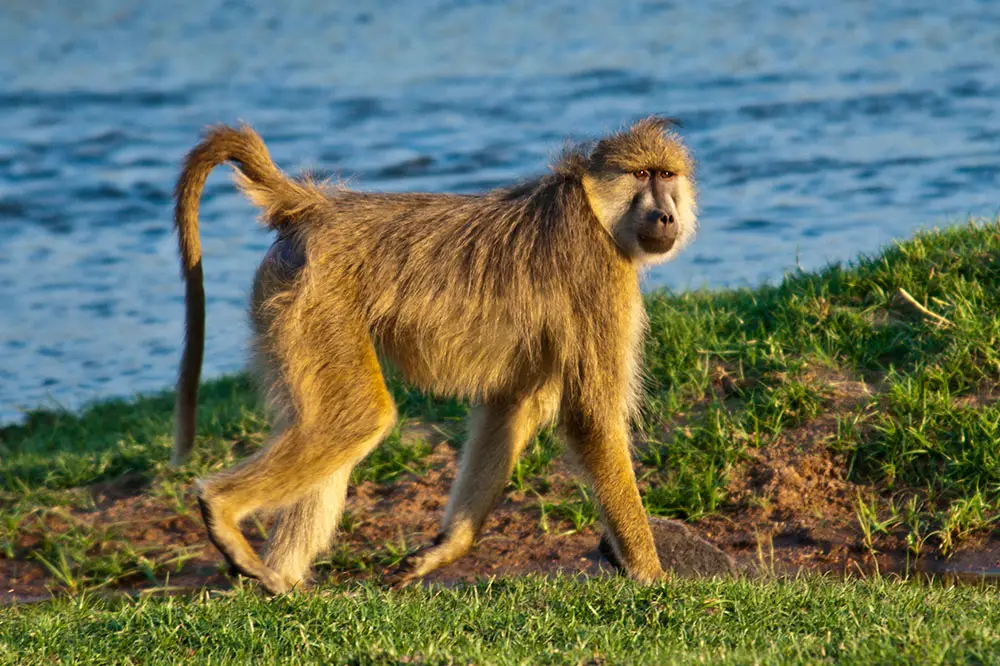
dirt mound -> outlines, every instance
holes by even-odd
[[[786,429],[763,446],[748,450],[748,460],[731,472],[728,487],[729,503],[722,516],[709,518],[701,526],[707,536],[738,556],[744,563],[781,569],[802,568],[842,571],[856,569],[863,557],[856,533],[855,502],[860,488],[846,478],[847,462],[844,456],[833,452],[829,446],[837,431],[837,420],[862,404],[871,394],[871,387],[865,382],[830,373],[821,378],[811,377],[812,382],[821,381],[828,401],[821,415],[797,427]]]

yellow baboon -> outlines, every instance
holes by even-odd
[[[397,413],[384,381],[379,358],[394,364],[408,381],[432,393],[467,398],[477,406],[438,540],[407,559],[393,581],[402,586],[466,554],[504,487],[519,454],[542,424],[555,420],[594,491],[618,561],[630,576],[647,583],[663,575],[636,485],[629,449],[630,421],[639,409],[641,345],[646,323],[638,279],[642,265],[672,259],[693,237],[696,225],[692,159],[665,119],[647,118],[591,146],[567,150],[546,177],[479,195],[362,193],[301,178],[289,179],[272,163],[262,139],[248,127],[216,127],[189,153],[176,189],[176,220],[186,288],[187,329],[177,393],[175,461],[183,461],[192,447],[204,334],[204,297],[198,222],[199,199],[210,170],[226,161],[235,165],[238,186],[263,212],[263,221],[279,235],[255,276],[250,307],[257,374],[276,416],[270,444],[243,463],[199,482],[199,500],[210,537],[235,571],[257,579],[273,594],[303,582],[316,555],[328,546],[341,513],[350,472],[392,429]],[[237,528],[242,517],[262,508],[280,510],[265,562],[260,559]]]

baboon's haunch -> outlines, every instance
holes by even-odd
[[[199,499],[210,537],[234,570],[257,579],[274,594],[303,581],[315,556],[328,546],[340,517],[351,469],[387,435],[398,417],[380,368],[380,357],[398,367],[408,381],[433,393],[463,397],[478,404],[438,540],[409,558],[395,578],[403,585],[467,553],[504,487],[517,457],[540,426],[555,419],[595,493],[618,560],[630,576],[647,583],[663,575],[630,465],[629,425],[639,406],[641,346],[645,321],[638,274],[644,264],[669,260],[693,237],[696,223],[692,160],[666,121],[650,117],[585,149],[566,151],[547,177],[473,197],[444,194],[369,194],[287,177],[274,166],[260,137],[249,128],[217,127],[189,154],[176,189],[176,222],[186,283],[187,335],[177,392],[175,460],[184,460],[193,444],[197,390],[204,343],[204,293],[198,225],[199,198],[210,170],[226,161],[235,164],[238,187],[263,210],[263,221],[279,235],[255,276],[250,308],[256,369],[276,417],[270,444],[243,463],[200,482]],[[237,529],[241,518],[263,508],[280,510],[266,559],[262,561]]]

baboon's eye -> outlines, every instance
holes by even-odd
[[[648,170],[642,169],[633,172],[633,176],[638,179],[643,180],[649,178],[650,174]]]
[[[657,172],[657,174],[660,178],[665,180],[673,178],[676,174],[674,172],[663,170]]]

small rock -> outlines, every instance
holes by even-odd
[[[714,545],[697,535],[680,521],[653,517],[649,521],[660,562],[664,570],[670,570],[682,576],[736,575],[736,566],[732,557]],[[606,535],[603,535],[598,548],[602,555],[618,570],[622,569]]]

